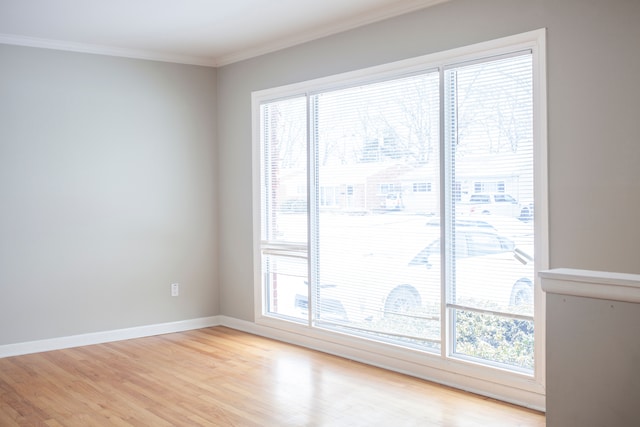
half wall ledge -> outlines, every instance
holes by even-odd
[[[640,275],[561,268],[540,272],[542,289],[546,292],[546,427],[572,427],[639,426],[638,403],[640,399],[640,338],[637,331],[640,320]]]
[[[640,274],[633,274],[609,272],[564,268],[559,268],[539,272],[542,290],[547,293],[601,299],[624,302],[640,303]]]

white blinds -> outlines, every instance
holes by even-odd
[[[307,240],[308,219],[307,214],[307,118],[306,97],[297,97],[268,103],[261,106],[260,122],[261,140],[261,237],[262,275],[266,297],[264,303],[266,310],[270,313],[302,319],[307,317],[293,306],[297,294],[307,296],[306,285],[308,283]]]
[[[531,52],[398,76],[388,79],[261,104],[261,162],[262,274],[265,313],[318,328],[328,329],[453,357],[470,358],[529,372],[533,369],[533,85]]]
[[[321,308],[314,319],[319,324],[338,326],[383,339],[399,340],[406,344],[436,350],[440,349],[440,291],[439,264],[430,269],[411,261],[426,247],[438,243],[439,229],[425,226],[429,218],[439,212],[439,72],[427,72],[422,74],[315,95],[311,104],[315,106],[316,186],[318,197],[317,226],[318,249],[311,261],[317,266],[317,298]]]
[[[445,108],[448,113],[445,144],[449,154],[447,160],[447,180],[450,190],[448,217],[446,232],[450,244],[446,261],[447,306],[451,321],[452,351],[456,355],[477,357],[496,363],[503,363],[527,370],[533,369],[533,309],[534,305],[533,226],[533,111],[532,56],[528,51],[517,55],[447,69],[445,73]]]

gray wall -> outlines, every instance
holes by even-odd
[[[639,273],[640,229],[638,222],[640,203],[640,74],[640,0],[453,0],[434,7],[218,69],[219,145],[221,186],[219,199],[220,255],[220,305],[222,314],[246,320],[253,321],[251,150],[251,91],[258,90],[425,54],[541,28],[547,27],[550,266]]]
[[[210,68],[0,45],[0,345],[5,344],[218,315],[217,253],[216,244],[215,70]],[[170,298],[170,282],[181,282],[182,296]]]

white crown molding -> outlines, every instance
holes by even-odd
[[[408,0],[403,2],[380,8],[360,15],[352,19],[340,21],[333,25],[309,31],[262,45],[215,57],[207,57],[169,53],[140,49],[133,49],[102,45],[32,37],[19,35],[0,33],[0,44],[5,44],[68,51],[165,62],[214,67],[222,66],[248,59],[353,29],[446,2],[451,0]]]
[[[77,335],[3,345],[0,345],[0,358],[62,349],[117,341],[191,330],[220,325],[220,316],[206,317],[151,325]]]
[[[170,54],[156,52],[144,50],[131,49],[100,45],[80,43],[65,41],[6,34],[0,34],[0,44],[5,44],[50,49],[111,56],[156,61],[213,67],[217,66],[215,59],[190,56],[186,55]]]
[[[310,31],[292,37],[288,37],[256,48],[247,49],[218,57],[216,62],[216,66],[222,66],[270,53],[287,48],[336,34],[412,12],[450,1],[451,0],[413,0],[382,8],[359,16],[351,20],[341,21],[335,25],[323,27],[321,30]]]

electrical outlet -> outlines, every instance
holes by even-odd
[[[179,283],[172,283],[171,286],[171,296],[175,297],[178,296],[179,296]]]

